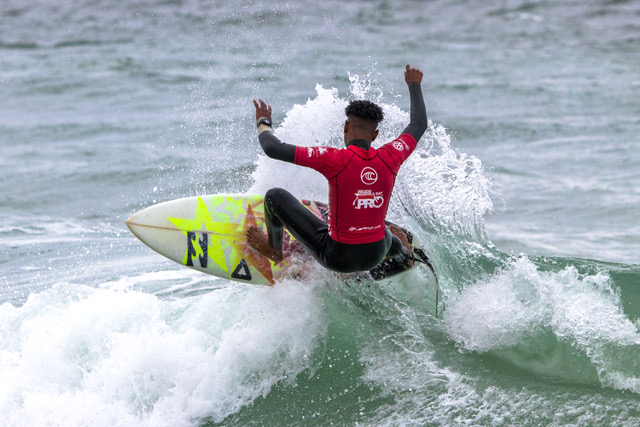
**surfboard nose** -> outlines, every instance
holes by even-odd
[[[135,214],[131,216],[125,221],[125,222],[128,228],[131,230],[131,226],[134,221]]]
[[[139,239],[141,239],[141,237],[138,231],[139,231],[140,224],[137,223],[137,219],[139,212],[137,212],[128,218],[125,222],[125,223],[130,231]]]

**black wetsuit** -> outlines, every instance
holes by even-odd
[[[282,249],[283,233],[283,226],[286,226],[290,233],[307,248],[313,257],[326,268],[340,272],[353,272],[370,270],[380,263],[387,254],[392,255],[403,253],[408,256],[399,239],[387,229],[384,238],[374,243],[350,244],[336,242],[329,234],[328,225],[318,218],[285,189],[275,188],[268,191],[265,196],[265,218],[271,247],[277,250]],[[417,143],[427,129],[427,114],[420,83],[414,82],[409,85],[411,105],[410,122],[403,132],[412,136]],[[271,131],[264,131],[259,136],[260,144],[266,155],[272,158],[295,164],[296,146],[281,142]],[[355,145],[365,150],[369,150],[370,142],[365,140],[353,140],[347,145]]]

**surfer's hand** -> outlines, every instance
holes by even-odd
[[[261,118],[265,118],[271,121],[271,116],[272,110],[271,106],[266,104],[261,98],[258,103],[256,100],[253,100],[254,105],[256,109],[256,120],[259,120]]]
[[[419,69],[415,68],[413,68],[408,64],[407,63],[406,68],[404,73],[405,79],[405,80],[408,85],[414,82],[421,83],[422,81],[423,76],[423,72]]]

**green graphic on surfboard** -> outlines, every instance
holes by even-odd
[[[276,263],[249,246],[246,240],[247,229],[254,226],[265,229],[264,218],[263,195],[232,195],[220,194],[185,198],[161,203],[142,210],[127,220],[127,225],[136,237],[151,248],[169,259],[202,272],[227,279],[257,284],[269,285],[286,278],[295,277],[303,262],[309,259],[301,245],[289,234],[285,232],[284,259]],[[393,260],[385,260],[379,267],[371,271],[373,278],[380,279],[405,271],[410,267],[393,265]],[[327,206],[322,203],[304,200],[304,204],[321,219],[325,220]],[[418,247],[413,253],[424,254]]]

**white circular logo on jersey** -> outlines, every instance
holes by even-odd
[[[404,148],[404,144],[400,141],[397,141],[393,143],[394,148],[399,151],[403,151],[405,147]]]
[[[377,173],[374,169],[370,167],[365,167],[361,172],[361,179],[363,183],[367,185],[371,185],[377,182],[378,177]]]

